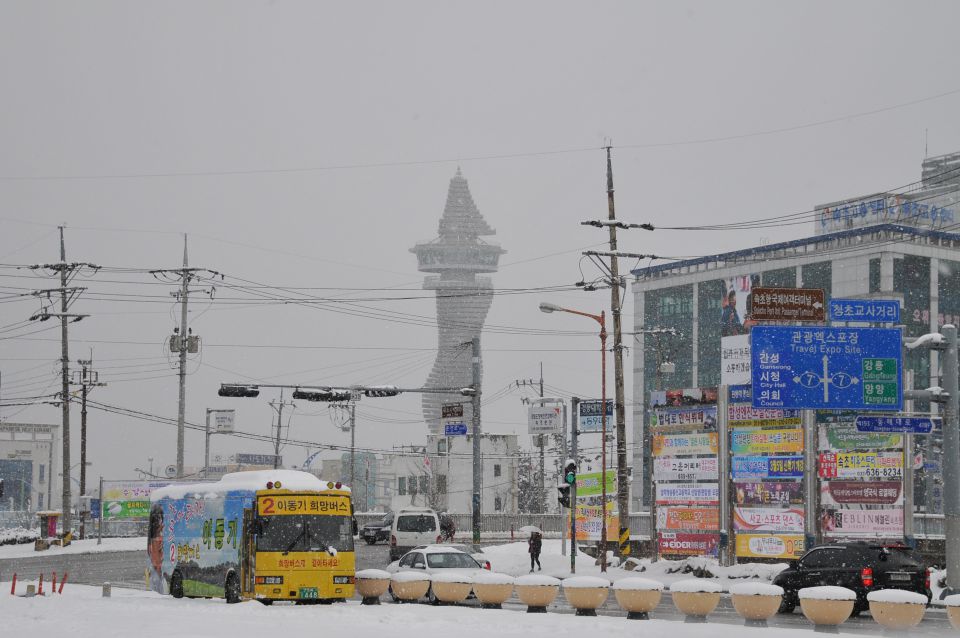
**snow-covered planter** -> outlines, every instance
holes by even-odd
[[[432,575],[431,580],[431,587],[433,595],[438,602],[452,603],[461,602],[467,599],[472,589],[472,576],[468,574],[456,573],[442,573]]]
[[[368,605],[380,603],[380,597],[387,592],[391,581],[389,573],[383,570],[371,569],[357,571],[355,575],[355,580],[357,592],[363,599],[362,604]]]
[[[954,629],[960,630],[960,594],[946,597],[943,601],[946,607],[946,608],[950,622]]]
[[[718,606],[723,588],[715,581],[700,579],[688,579],[673,583],[670,587],[671,596],[675,607],[682,613],[686,615],[685,622],[706,622],[706,618]]]
[[[390,588],[395,599],[407,602],[413,602],[418,600],[426,594],[430,586],[430,577],[426,573],[410,571],[392,574]]]
[[[528,606],[527,613],[546,613],[546,607],[556,598],[561,580],[549,576],[539,575],[525,575],[515,579],[515,589],[520,601]]]
[[[513,593],[515,578],[506,574],[487,572],[476,574],[473,578],[473,591],[483,608],[501,608],[502,604],[508,600]]]
[[[925,595],[913,592],[895,589],[887,589],[870,592],[867,596],[872,617],[887,629],[901,631],[917,626],[922,621],[928,600]]]
[[[857,597],[856,592],[846,588],[834,586],[820,586],[801,589],[798,594],[801,609],[806,618],[817,626],[835,626],[844,622],[853,612]]]
[[[766,621],[777,613],[781,603],[784,591],[781,587],[767,583],[755,582],[748,582],[734,585],[730,587],[732,603],[739,615],[744,618],[746,625],[761,626],[766,626]]]
[[[621,608],[628,612],[627,619],[647,619],[649,612],[656,608],[661,599],[664,586],[660,582],[650,579],[638,577],[628,577],[616,581],[612,587],[617,601]]]
[[[596,609],[604,604],[608,597],[610,582],[603,578],[588,576],[579,576],[563,579],[562,584],[565,596],[570,605],[576,609],[576,615],[589,616],[596,616]]]

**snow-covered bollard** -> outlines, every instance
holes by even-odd
[[[413,571],[406,571],[393,574],[390,583],[390,590],[394,599],[403,602],[416,602],[426,594],[430,586],[430,577],[426,573]]]
[[[467,599],[470,594],[472,587],[472,576],[468,574],[458,573],[440,573],[431,576],[431,592],[432,590],[431,602],[452,603],[461,602]]]
[[[549,576],[532,574],[518,577],[515,581],[515,589],[520,601],[528,606],[527,613],[546,613],[546,608],[556,598],[561,580]]]
[[[960,594],[959,594],[946,597],[943,602],[945,604],[949,620],[954,629],[960,630]]]
[[[563,579],[562,584],[565,596],[570,605],[574,607],[578,616],[596,616],[596,609],[604,604],[608,597],[610,582],[603,578],[588,576],[578,576]]]
[[[614,594],[620,607],[628,612],[627,619],[648,619],[650,611],[654,610],[660,602],[664,585],[656,580],[638,577],[628,577],[616,581],[613,585]]]
[[[872,617],[887,630],[898,631],[903,631],[916,626],[922,621],[928,600],[926,596],[916,592],[894,589],[887,589],[868,593],[867,598]]]
[[[775,615],[780,607],[784,591],[781,587],[767,583],[755,582],[748,582],[734,585],[730,587],[730,591],[733,605],[740,616],[744,618],[745,626],[767,626],[767,620]]]
[[[675,607],[686,616],[685,622],[692,623],[706,622],[707,616],[714,611],[719,603],[722,590],[721,586],[715,581],[703,579],[689,579],[673,583],[670,587],[671,596]]]
[[[476,597],[480,602],[482,608],[491,609],[501,609],[503,603],[507,601],[513,593],[515,577],[499,573],[483,572],[476,574],[473,578],[473,590]]]
[[[391,581],[390,574],[386,571],[375,569],[368,569],[356,572],[355,579],[357,592],[362,596],[362,605],[375,605],[380,604],[380,597],[387,592]]]
[[[813,623],[816,631],[837,632],[837,626],[843,623],[853,612],[857,595],[853,590],[836,586],[819,586],[801,589],[798,594],[801,609],[805,617]]]

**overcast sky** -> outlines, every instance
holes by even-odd
[[[9,0],[0,4],[0,264],[30,264],[58,260],[57,225],[66,224],[67,259],[136,270],[180,266],[183,233],[189,234],[190,262],[226,274],[213,304],[193,296],[191,326],[203,339],[202,353],[189,359],[187,419],[202,424],[205,408],[236,408],[239,430],[267,434],[272,420],[271,390],[254,399],[221,399],[215,393],[221,382],[422,385],[434,360],[435,306],[408,248],[435,235],[450,179],[460,165],[475,200],[506,252],[493,284],[502,290],[564,285],[598,274],[578,253],[604,242],[605,232],[580,226],[580,220],[606,217],[604,143],[612,139],[618,218],[664,225],[746,220],[809,210],[821,203],[891,189],[919,179],[922,158],[960,150],[960,4],[953,2],[594,2],[573,4],[557,2],[46,2]],[[71,360],[92,355],[104,386],[90,395],[99,402],[172,418],[177,412],[176,370],[163,345],[179,318],[167,285],[142,272],[99,272],[72,309],[92,316],[71,326]],[[610,304],[608,292],[528,293],[495,296],[484,337],[486,431],[525,433],[524,389],[499,393],[516,379],[538,377],[541,361],[549,393],[600,394],[592,323],[569,315],[544,315],[536,309],[541,300],[597,312]],[[22,325],[40,302],[4,299],[0,306],[0,366],[3,400],[55,393],[58,386],[59,330],[53,323]],[[93,477],[126,478],[153,460],[155,470],[175,461],[176,427],[92,410],[89,447]],[[620,250],[671,256],[701,255],[811,235],[814,225],[723,233],[623,232]],[[358,446],[378,450],[425,440],[418,395],[362,400],[359,410]],[[271,286],[315,288],[299,294],[366,299],[351,307],[232,304],[243,281]],[[331,423],[326,405],[298,402],[289,429],[293,438],[342,445],[350,439]],[[0,296],[57,285],[23,270],[0,268]],[[60,423],[58,408],[0,407],[6,420]],[[269,444],[215,436],[212,453],[270,452]],[[203,464],[203,435],[188,431],[186,464]],[[287,464],[302,464],[308,450],[289,446],[283,453]],[[543,335],[513,335],[503,327],[545,330]],[[583,336],[557,335],[550,331],[584,331]]]

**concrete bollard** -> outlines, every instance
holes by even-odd
[[[110,582],[105,582],[102,586],[102,597],[111,597],[112,588]]]

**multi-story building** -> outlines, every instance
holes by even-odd
[[[0,478],[3,482],[3,496],[0,500],[0,519],[31,514],[36,511],[56,509],[60,507],[62,489],[59,451],[58,425],[0,422]],[[73,492],[78,500],[80,495],[74,484]],[[31,524],[35,522],[27,516],[26,520]]]

